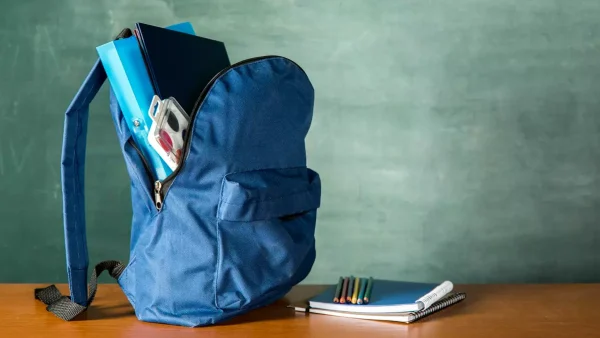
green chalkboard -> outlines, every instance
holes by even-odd
[[[66,281],[61,212],[60,167],[63,113],[96,58],[95,47],[108,41],[122,29],[139,21],[162,26],[190,20],[199,35],[225,42],[232,61],[268,54],[279,54],[295,60],[306,70],[316,89],[314,121],[307,140],[309,165],[322,175],[323,195],[317,230],[318,259],[307,282],[334,282],[342,273],[411,280],[451,280],[457,282],[541,282],[600,281],[600,20],[600,2],[593,0],[459,0],[297,1],[97,0],[24,0],[3,2],[0,29],[0,282],[55,282]],[[108,109],[107,86],[92,105],[89,127],[86,177],[86,207],[91,263],[106,259],[128,260],[131,206],[127,176]]]

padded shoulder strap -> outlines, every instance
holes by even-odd
[[[68,280],[70,288],[71,300],[81,305],[87,305],[87,272],[89,263],[86,236],[84,193],[84,170],[86,150],[86,141],[89,110],[89,105],[101,87],[107,77],[102,65],[98,59],[68,108],[65,115],[61,168],[64,225]]]

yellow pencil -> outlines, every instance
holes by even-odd
[[[352,299],[352,304],[356,304],[358,299],[358,295],[360,286],[360,282],[361,278],[357,278],[359,277],[355,278],[355,282]]]

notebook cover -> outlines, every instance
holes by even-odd
[[[174,97],[182,107],[188,115],[193,115],[192,110],[203,89],[217,73],[230,65],[224,43],[206,38],[178,32],[138,22],[136,26],[140,39],[140,43],[148,68],[155,93],[162,99]]]
[[[309,300],[309,305],[313,308],[318,308],[327,310],[353,312],[358,313],[372,313],[403,312],[418,311],[423,308],[416,302],[429,295],[437,288],[437,295],[429,300],[431,304],[447,294],[452,290],[452,283],[446,282],[441,284],[408,282],[383,280],[374,280],[372,292],[369,303],[361,305],[355,304],[345,304],[333,303],[336,287],[335,285],[329,288],[324,292]]]

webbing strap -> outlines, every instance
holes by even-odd
[[[69,296],[63,296],[54,284],[45,288],[35,289],[35,298],[41,301],[47,305],[47,310],[63,320],[70,321],[83,312],[91,305],[95,297],[97,289],[97,278],[103,271],[108,270],[111,277],[118,279],[125,268],[125,265],[117,261],[103,261],[95,266],[94,270],[90,279],[89,286],[89,296],[85,306],[73,302]]]

